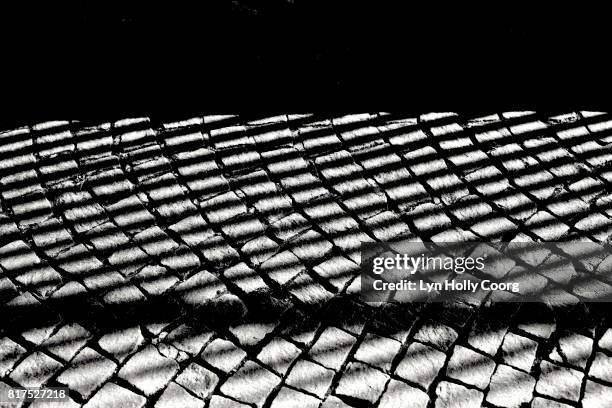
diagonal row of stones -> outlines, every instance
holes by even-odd
[[[593,406],[612,399],[612,331],[607,320],[582,306],[573,312],[584,325],[576,328],[546,309],[538,320],[528,319],[532,306],[519,306],[493,314],[484,302],[450,309],[365,305],[351,296],[357,292],[360,243],[410,238],[437,241],[472,240],[562,240],[575,236],[596,241],[607,241],[612,223],[610,203],[612,122],[605,114],[582,112],[543,118],[532,112],[517,112],[466,120],[452,114],[433,114],[412,118],[383,114],[350,115],[331,119],[294,114],[250,121],[235,116],[211,116],[158,125],[143,117],[88,127],[78,123],[52,122],[0,133],[0,304],[6,316],[0,328],[0,387],[62,385],[71,388],[69,406],[308,407],[396,407],[409,400],[416,407],[536,407]]]

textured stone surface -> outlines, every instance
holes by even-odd
[[[144,397],[117,385],[113,383],[108,383],[103,386],[84,406],[84,408],[114,408],[118,406],[129,408],[140,408],[144,406],[147,400]]]
[[[445,354],[433,348],[420,343],[415,342],[410,344],[406,350],[406,354],[397,367],[395,373],[404,379],[416,384],[418,384],[427,389],[436,377],[443,366],[446,359]]]
[[[524,371],[529,372],[535,360],[538,344],[538,343],[525,337],[519,336],[509,332],[505,337],[502,347],[503,353],[503,360],[507,364],[520,369]]]
[[[58,362],[40,351],[38,351],[25,358],[12,372],[9,377],[14,381],[24,387],[39,387],[52,377],[55,373],[61,369],[62,365]]]
[[[315,408],[319,407],[320,403],[318,399],[303,393],[284,387],[279,392],[272,402],[271,408],[303,408]]]
[[[124,360],[129,355],[135,351],[144,341],[141,331],[138,327],[133,327],[131,328],[125,329],[115,332],[106,334],[100,339],[98,343],[102,349],[111,354],[120,362]]]
[[[247,361],[232,377],[221,386],[221,391],[225,394],[244,402],[254,404],[258,407],[262,406],[272,389],[280,383],[280,378],[258,364],[252,361]]]
[[[157,408],[164,408],[179,407],[177,406],[188,408],[201,408],[204,406],[204,402],[188,393],[184,388],[174,383],[170,383],[166,388],[154,406]]]
[[[0,339],[0,374],[3,376],[9,372],[13,367],[16,362],[26,353],[26,349],[21,346],[17,343],[8,338],[4,337],[5,338]]]
[[[239,348],[231,342],[223,339],[214,339],[204,350],[201,355],[202,360],[215,367],[226,372],[230,371],[236,367],[244,358],[246,356],[246,352]]]
[[[319,337],[308,353],[312,359],[326,367],[338,370],[347,357],[356,340],[354,337],[343,331],[334,327],[329,327]]]
[[[499,365],[496,369],[491,380],[490,388],[486,398],[486,401],[498,406],[505,407],[515,407],[519,408],[524,404],[531,401],[535,384],[535,380],[529,375],[505,365]]]
[[[218,383],[219,379],[217,375],[209,370],[201,366],[194,363],[192,363],[184,369],[178,376],[175,381],[186,389],[190,391],[194,394],[203,399],[208,397],[215,388]]]
[[[355,397],[368,402],[372,404],[380,397],[384,390],[385,385],[389,379],[387,375],[365,364],[353,362],[349,364],[344,372],[336,389],[336,394]]]
[[[178,363],[172,359],[163,357],[154,346],[149,345],[127,360],[119,372],[119,376],[133,385],[147,395],[152,395],[164,387],[179,369]]]
[[[437,397],[435,407],[438,408],[473,408],[481,406],[481,403],[483,399],[483,394],[479,391],[472,389],[470,389],[460,385],[448,382],[440,382],[436,388],[436,395]]]
[[[316,395],[321,398],[325,395],[332,382],[335,372],[322,366],[306,360],[300,360],[293,366],[286,379],[286,383],[296,388],[304,390]]]
[[[441,112],[410,116],[385,113],[352,114],[334,118],[308,114],[250,118],[219,114],[164,123],[157,119],[133,118],[89,126],[83,122],[49,122],[0,133],[0,301],[3,323],[0,328],[0,373],[9,384],[69,384],[72,398],[66,407],[167,407],[314,406],[320,407],[401,406],[406,401],[417,407],[522,407],[609,406],[612,333],[603,304],[591,303],[566,309],[533,304],[433,304],[387,305],[363,303],[358,297],[360,252],[362,243],[407,238],[419,241],[544,241],[570,239],[599,242],[609,240],[612,223],[609,114],[578,111],[547,118],[545,113],[508,112],[473,118]],[[537,270],[522,281],[542,285],[543,276],[560,282],[574,277]],[[611,262],[592,259],[585,268],[603,271]],[[584,294],[585,287],[575,286],[575,294]]]
[[[388,385],[382,397],[378,406],[381,408],[392,408],[401,406],[408,403],[415,408],[426,408],[429,401],[429,396],[424,392],[399,381],[391,380]]]
[[[116,364],[101,355],[91,348],[85,348],[75,356],[71,363],[70,368],[60,374],[57,379],[58,382],[65,385],[79,393],[83,398],[87,398],[100,386],[112,376],[116,368]]]
[[[536,391],[541,394],[553,397],[560,397],[574,401],[578,401],[580,395],[580,391],[583,375],[576,370],[559,366],[545,361],[540,364],[542,370],[536,386]]]

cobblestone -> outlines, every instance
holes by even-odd
[[[513,407],[519,408],[524,404],[528,403],[532,398],[534,388],[535,384],[535,380],[529,375],[505,365],[498,365],[491,379],[490,388],[486,398],[486,401],[498,406],[510,408]]]
[[[448,364],[447,371],[448,376],[467,384],[475,386],[480,389],[486,388],[489,383],[490,378],[495,368],[495,362],[487,357],[462,346],[457,345],[454,349],[450,360]]]
[[[363,400],[372,404],[379,399],[389,378],[387,375],[371,367],[361,363],[353,362],[349,364],[344,372],[336,389],[336,394],[349,396]]]
[[[608,192],[611,181],[608,114],[579,112],[547,118],[532,112],[508,112],[473,118],[437,112],[411,117],[381,112],[326,118],[315,115],[279,115],[274,117],[204,116],[171,123],[135,118],[85,127],[81,122],[49,122],[0,133],[0,305],[7,322],[0,327],[0,375],[7,384],[49,385],[66,384],[72,389],[67,407],[238,407],[242,406],[391,407],[407,405],[418,407],[607,407],[610,403],[612,330],[599,304],[588,304],[584,312],[525,304],[508,312],[482,300],[459,305],[368,305],[358,299],[361,244],[407,238],[419,241],[550,241],[571,239],[601,242],[609,240],[612,210]],[[572,276],[537,270],[540,275],[522,280],[536,285],[546,278],[565,283]],[[525,272],[519,266],[509,273]]]
[[[573,369],[563,367],[544,361],[541,364],[542,371],[536,386],[536,391],[541,394],[553,397],[566,399],[574,401],[578,401],[580,394],[580,390],[583,374]]]
[[[179,368],[178,363],[172,359],[163,357],[154,346],[149,345],[134,355],[125,363],[119,372],[119,377],[124,379],[136,387],[148,396],[152,395],[163,388],[175,374]]]
[[[481,406],[481,402],[483,401],[483,394],[479,391],[467,388],[461,385],[448,382],[440,382],[436,389],[436,393],[437,397],[435,407],[438,408],[473,408]]]
[[[87,398],[100,386],[112,376],[116,368],[116,364],[102,356],[91,348],[84,348],[71,362],[71,367],[59,375],[57,379],[59,383],[67,385],[71,389],[79,393],[83,398]]]
[[[146,401],[144,397],[117,385],[113,383],[106,383],[104,387],[95,394],[84,406],[84,408],[113,408],[119,406],[129,408],[141,408],[145,405]]]
[[[286,383],[296,388],[304,390],[316,395],[320,398],[323,398],[330,386],[332,382],[335,372],[322,366],[306,360],[299,360],[293,367],[286,379]]]
[[[221,386],[220,390],[225,394],[247,403],[253,404],[258,407],[262,406],[270,393],[280,382],[280,378],[253,361],[247,361],[232,377]]]

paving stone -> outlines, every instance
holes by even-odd
[[[295,360],[302,351],[297,347],[291,343],[279,337],[273,337],[262,349],[257,356],[257,359],[266,366],[271,368],[279,375],[284,376],[292,362]]]
[[[602,408],[610,406],[612,403],[612,387],[606,385],[600,384],[596,382],[587,380],[584,394],[584,398],[581,405],[585,408]]]
[[[408,401],[410,401],[410,406],[416,408],[426,408],[430,400],[428,395],[424,392],[416,388],[410,386],[400,381],[392,379],[389,383],[378,405],[379,408],[391,408],[403,406]]]
[[[52,218],[40,224],[39,228],[38,228],[32,232],[32,238],[36,246],[44,251],[48,256],[53,257],[57,256],[61,252],[71,247],[74,243],[70,234],[57,219]],[[1,226],[0,227],[0,235],[4,235]],[[7,235],[12,232],[7,231]]]
[[[173,382],[171,382],[166,388],[155,404],[155,408],[171,408],[175,407],[196,408],[204,408],[204,401],[200,400],[189,393],[182,387]]]
[[[108,292],[103,296],[103,300],[106,304],[111,305],[115,305],[119,306],[124,305],[133,305],[141,303],[145,301],[146,297],[142,293],[142,292],[132,285],[128,286],[122,287],[112,290]]]
[[[144,397],[137,394],[113,383],[106,383],[82,408],[115,408],[119,406],[127,408],[141,408],[145,406],[146,400]]]
[[[91,333],[80,325],[75,323],[71,323],[64,326],[52,336],[41,344],[46,350],[65,361],[70,361],[87,342],[91,337]]]
[[[505,363],[524,371],[529,372],[536,358],[538,343],[528,338],[511,333],[508,333],[504,338],[502,349],[502,357]]]
[[[7,301],[16,297],[19,293],[16,286],[6,277],[2,277],[0,280],[0,305]]]
[[[121,286],[125,283],[125,278],[120,274],[112,270],[104,269],[89,276],[83,277],[83,283],[88,290],[93,291],[102,291],[107,290],[110,288]],[[112,296],[112,294],[108,296]]]
[[[305,214],[317,225],[323,230],[329,234],[334,235],[340,232],[355,229],[357,225],[356,221],[349,216],[347,214],[337,203],[325,201],[325,202],[307,206],[304,209]]]
[[[18,275],[15,276],[15,280],[20,283],[23,287],[36,293],[41,297],[48,297],[58,286],[62,284],[62,276],[44,262],[38,265],[31,266],[26,270],[21,271]]]
[[[145,395],[150,396],[162,389],[178,371],[179,367],[177,362],[171,359],[163,357],[154,346],[149,345],[128,359],[120,370],[118,375],[143,392]]]
[[[26,349],[17,343],[16,343],[7,337],[2,337],[4,338],[0,338],[0,377],[3,377],[10,372],[13,367],[20,359],[26,353]]]
[[[195,356],[200,352],[206,343],[211,339],[214,334],[214,332],[200,325],[189,323],[185,323],[180,325],[170,332],[164,339],[165,344],[168,344],[174,347],[179,353],[183,353],[183,355]]]
[[[325,289],[322,285],[317,282],[310,276],[306,272],[302,272],[289,283],[287,285],[287,290],[301,302],[306,305],[315,306],[322,305],[333,297],[333,294]]]
[[[487,357],[457,344],[454,349],[448,364],[447,371],[448,376],[467,384],[473,385],[480,389],[485,389],[489,383],[490,378],[495,368],[495,362]]]
[[[209,403],[208,408],[239,408],[243,407],[245,408],[249,406],[241,403],[231,399],[216,395],[213,395]]]
[[[79,276],[92,275],[105,268],[101,261],[96,258],[83,244],[78,244],[57,255],[56,260],[59,267],[70,274]]]
[[[274,222],[271,227],[272,232],[276,238],[282,241],[287,241],[310,227],[310,223],[300,213],[292,213]]]
[[[159,262],[174,273],[183,276],[187,275],[191,271],[200,267],[201,263],[198,257],[189,249],[184,245],[180,245],[173,253],[164,255]]]
[[[117,163],[113,168],[98,172],[89,172],[85,181],[89,187],[91,185],[91,190],[95,196],[103,200],[111,200],[131,194],[134,190],[134,186],[126,177],[122,169],[121,169]],[[132,202],[133,198],[127,201],[120,201],[121,204],[109,206],[114,210],[121,209],[125,203]]]
[[[439,383],[436,389],[436,393],[437,397],[435,405],[436,408],[473,408],[480,407],[483,399],[483,393],[477,390],[467,388],[461,385],[460,385],[444,381]]]
[[[39,387],[46,383],[54,374],[62,368],[62,364],[39,351],[38,351],[31,354],[19,363],[13,370],[9,377],[18,384],[25,387]]]
[[[167,269],[159,265],[148,265],[143,268],[133,277],[133,281],[138,283],[138,285],[147,295],[157,296],[166,292],[180,281],[176,276],[171,275]]]
[[[211,342],[204,350],[201,355],[201,359],[212,366],[221,370],[227,373],[233,370],[246,357],[247,353],[231,342],[223,339],[218,338]]]
[[[240,251],[249,258],[251,264],[257,266],[266,261],[278,251],[279,245],[268,237],[264,236],[251,240],[241,247]]]
[[[228,192],[202,202],[200,206],[209,221],[214,224],[221,224],[239,215],[247,213],[247,208],[241,201],[237,195],[233,192]]]
[[[283,251],[270,258],[260,266],[261,272],[280,285],[283,285],[305,270],[305,267],[295,254],[289,251]]]
[[[591,365],[588,375],[597,379],[612,383],[612,358],[603,353],[598,352],[595,357]]]
[[[40,302],[29,292],[25,292],[5,304],[6,310],[31,310],[39,310],[40,312],[35,320],[29,324],[24,326],[19,315],[8,315],[5,320],[10,324],[17,324],[21,325],[21,329],[18,333],[20,337],[33,344],[39,345],[53,334],[59,324],[59,316],[50,313],[42,307]]]
[[[583,377],[583,374],[576,370],[559,366],[543,360],[540,365],[541,369],[541,373],[538,381],[536,385],[536,391],[541,394],[555,398],[562,398],[574,401],[578,401],[580,394],[580,390]]]
[[[156,222],[155,217],[148,211],[137,197],[133,196],[129,196],[107,207],[107,210],[114,221],[122,230],[132,233],[138,233],[145,230],[149,227],[153,226]]]
[[[258,151],[250,150],[246,150],[236,149],[231,151],[228,150],[223,152],[223,154],[220,159],[224,168],[225,172],[241,172],[247,169],[253,169],[261,165],[261,157]]]
[[[455,330],[443,324],[428,319],[417,332],[414,337],[415,340],[433,345],[442,350],[446,351],[458,336]]]
[[[246,323],[230,328],[231,333],[234,334],[242,346],[254,346],[262,340],[271,332],[273,331],[276,325],[272,323],[255,323]]]
[[[321,402],[320,400],[314,397],[286,387],[282,387],[270,406],[272,408],[318,408]]]
[[[433,348],[417,342],[413,342],[407,347],[405,355],[396,368],[395,373],[402,378],[408,381],[422,386],[423,388],[428,389],[436,377],[443,366],[446,359],[445,354]]]
[[[338,370],[347,358],[349,353],[356,341],[354,337],[347,333],[335,327],[327,327],[320,335],[308,353],[310,358],[328,368]]]
[[[244,402],[252,404],[258,407],[262,407],[270,392],[280,383],[281,379],[255,362],[248,361],[221,386],[220,391],[229,396]]]
[[[523,372],[517,370],[505,365],[499,365],[496,370],[491,379],[491,383],[489,391],[485,400],[497,406],[510,408],[513,407],[519,408],[531,401],[536,381],[533,377]]]
[[[176,220],[197,212],[197,207],[186,197],[181,188],[177,184],[171,188],[167,187],[146,190],[149,197],[155,204],[155,210],[162,219],[172,220]],[[163,181],[159,179],[150,180],[151,185],[158,185],[163,183]]]
[[[245,243],[254,237],[264,233],[265,229],[266,229],[263,223],[258,219],[252,216],[246,216],[235,219],[230,222],[227,222],[221,226],[221,230],[229,237],[231,242],[235,242],[239,245]]]
[[[367,365],[361,363],[351,362],[343,373],[336,389],[336,394],[360,399],[369,402],[371,405],[379,399],[389,378],[387,375]]]
[[[612,329],[607,329],[603,336],[599,339],[598,344],[598,346],[602,348],[607,350],[612,351]]]
[[[147,254],[153,257],[158,257],[172,252],[180,246],[175,242],[164,232],[158,226],[153,226],[139,233],[134,236],[134,242],[140,246]]]
[[[379,336],[374,334],[368,333],[364,338],[358,348],[354,356],[355,359],[379,368],[387,372],[391,367],[394,357],[398,354],[401,347],[401,343],[390,338]]]
[[[33,265],[41,263],[40,259],[29,247],[25,242],[20,240],[18,241],[14,241],[0,248],[0,266],[6,270],[14,273],[22,270],[26,270]]]
[[[309,392],[316,395],[321,399],[325,395],[331,384],[335,374],[335,372],[320,365],[309,361],[301,359],[294,365],[285,380],[287,384],[299,389]]]
[[[351,278],[356,277],[360,270],[357,264],[341,256],[337,256],[319,264],[313,268],[314,272],[319,276],[334,286],[337,290],[341,290]]]
[[[322,186],[319,180],[310,173],[302,173],[297,175],[283,178],[280,181],[281,185],[296,203],[300,205],[305,205],[318,199],[321,199],[330,196],[330,192]]]
[[[301,261],[309,261],[325,257],[332,249],[332,244],[315,231],[314,230],[309,230],[301,235],[292,242],[291,250]]]
[[[225,285],[216,277],[208,271],[202,270],[204,271],[199,272],[175,287],[176,292],[187,306],[194,307],[199,307],[203,305],[217,297],[222,293],[226,291]]]
[[[80,396],[86,399],[100,386],[112,376],[118,366],[110,360],[104,357],[92,349],[88,347],[79,352],[70,363],[70,367],[64,371],[58,376],[57,381],[61,384],[68,386],[70,390],[78,392]]]
[[[402,235],[410,232],[408,225],[401,220],[394,212],[386,211],[378,215],[368,219],[365,223],[366,226],[372,230],[372,232],[376,238],[382,241],[390,241]]]
[[[216,235],[206,240],[205,247],[199,249],[202,255],[210,262],[217,265],[226,265],[232,263],[240,257],[237,251],[227,244],[227,242],[220,235]]]
[[[568,332],[561,335],[559,339],[558,350],[553,350],[550,357],[554,361],[569,364],[584,370],[591,355],[594,341],[591,338],[575,333]]]
[[[181,220],[171,225],[168,229],[178,234],[185,243],[190,247],[201,247],[205,246],[208,239],[214,235],[214,234],[200,214],[195,214],[184,218]]]
[[[539,397],[537,397],[533,399],[531,406],[533,408],[569,408],[572,406],[570,405],[564,404],[559,402]]]
[[[98,342],[101,348],[115,357],[117,361],[121,362],[139,348],[139,347],[144,341],[140,328],[136,327],[132,327],[103,335]]]
[[[219,379],[217,375],[211,371],[195,363],[190,363],[179,375],[175,381],[186,389],[190,391],[194,394],[203,399],[207,398],[212,393],[219,381]]]

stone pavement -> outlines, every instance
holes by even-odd
[[[207,116],[171,123],[157,123],[143,117],[93,125],[76,122],[49,122],[0,133],[0,386],[68,386],[70,402],[52,405],[33,403],[29,407],[211,407],[380,407],[442,408],[447,407],[612,407],[612,325],[606,304],[581,304],[560,310],[536,304],[459,304],[368,305],[357,300],[360,243],[402,239],[443,240],[608,240],[612,232],[612,118],[604,113],[580,112],[551,116],[528,112],[512,112],[475,118],[430,113],[411,118],[383,113],[327,117],[293,115],[259,118]]]

